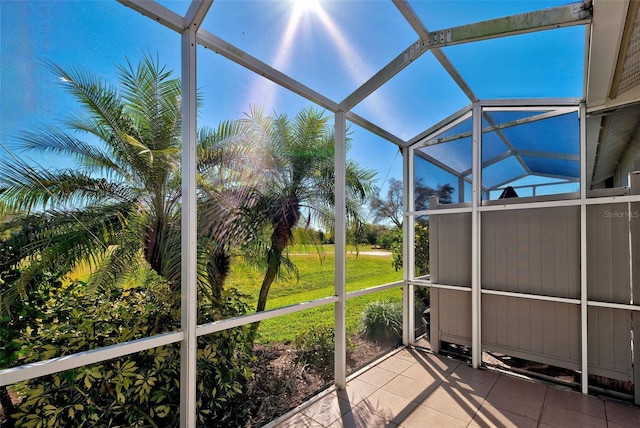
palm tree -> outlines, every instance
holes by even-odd
[[[304,223],[308,226],[313,222],[329,229],[333,226],[335,193],[334,134],[333,127],[328,123],[329,117],[313,107],[301,110],[292,121],[285,114],[266,118],[259,109],[254,109],[246,120],[248,128],[255,130],[253,135],[262,141],[255,146],[261,146],[268,166],[265,170],[269,184],[264,186],[252,208],[255,215],[271,231],[266,250],[266,270],[260,289],[256,310],[260,312],[265,309],[270,288],[283,266],[292,267],[284,253],[286,248],[292,241],[292,230],[301,224],[305,214]],[[359,221],[358,208],[370,196],[375,172],[362,168],[350,160],[347,164],[347,216],[354,221]],[[252,327],[253,340],[260,324],[255,322]]]
[[[3,255],[0,271],[19,266],[22,274],[18,279],[0,288],[5,308],[25,285],[35,284],[43,272],[68,273],[80,262],[88,261],[92,268],[91,282],[98,287],[116,283],[140,269],[150,268],[164,278],[176,289],[180,286],[181,118],[181,82],[148,54],[135,66],[128,61],[119,68],[119,89],[82,69],[67,71],[53,63],[48,65],[67,90],[83,108],[83,113],[66,119],[65,128],[40,128],[21,134],[22,149],[44,155],[57,154],[77,161],[78,169],[48,169],[27,164],[16,157],[0,167],[0,198],[4,212],[13,214],[0,224],[0,251]],[[238,208],[224,203],[231,200],[220,191],[224,186],[207,186],[201,195],[201,233],[199,263],[202,273],[199,283],[212,296],[218,295],[229,267],[227,252],[232,240],[240,235],[232,220],[240,214]],[[210,176],[215,169],[219,175],[234,158],[245,145],[229,143],[244,141],[241,122],[225,122],[217,128],[200,132],[199,169]],[[242,200],[242,191],[236,188],[236,205]]]

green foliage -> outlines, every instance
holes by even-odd
[[[424,221],[415,222],[414,228],[415,232],[415,248],[414,252],[415,274],[417,276],[429,274],[429,229],[428,222]],[[399,230],[396,236],[396,240],[392,242],[390,248],[392,252],[392,265],[397,271],[403,267],[403,257],[402,232]]]
[[[362,316],[362,321],[365,333],[370,337],[376,339],[386,339],[395,337],[399,338],[402,333],[402,303],[397,301],[388,300],[386,301],[379,301],[371,302],[366,306]]]
[[[313,326],[295,338],[294,344],[297,349],[297,355],[298,361],[311,365],[320,371],[332,369],[334,360],[335,333],[333,327],[325,326]]]
[[[415,274],[417,276],[429,274],[429,227],[428,222],[416,222],[414,227],[415,233],[415,248],[414,252]]]
[[[178,345],[170,345],[35,379],[25,385],[25,399],[14,416],[18,427],[117,426],[143,426],[166,427],[177,426],[179,419],[180,350]],[[20,345],[20,363],[27,363],[115,344],[178,329],[179,311],[175,310],[173,294],[166,283],[152,273],[146,282],[137,286],[113,289],[96,292],[77,282],[64,286],[55,283],[49,290],[48,297],[40,309],[41,316],[35,329],[28,328],[13,342]],[[199,338],[197,387],[198,419],[203,426],[238,426],[244,415],[228,404],[240,396],[251,373],[252,352],[246,345],[246,329],[238,328]],[[208,317],[225,317],[241,315],[247,311],[235,292],[225,292],[220,307],[210,306]]]
[[[381,232],[378,236],[376,242],[381,248],[386,249],[391,249],[393,244],[397,242],[402,242],[402,229],[397,227]]]

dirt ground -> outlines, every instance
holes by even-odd
[[[277,344],[267,347],[258,345],[254,350],[258,358],[253,367],[254,379],[250,382],[248,390],[248,401],[254,405],[251,412],[253,417],[248,426],[258,426],[276,418],[306,401],[311,397],[332,384],[334,375],[332,366],[324,370],[319,370],[310,365],[304,365],[296,362],[296,352],[292,345]],[[351,373],[375,360],[395,347],[397,342],[393,340],[383,342],[373,341],[360,334],[350,338],[352,346],[347,350],[347,373]]]

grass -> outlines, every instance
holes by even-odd
[[[335,259],[333,245],[323,245],[321,255],[314,246],[293,246],[289,251],[290,257],[298,269],[299,277],[280,278],[272,285],[267,303],[267,310],[301,303],[334,295]],[[402,279],[402,272],[396,272],[391,264],[391,256],[371,255],[365,253],[380,252],[364,247],[347,246],[346,273],[347,291],[350,292],[397,281]],[[261,322],[258,339],[259,343],[284,343],[292,341],[311,327],[325,325],[334,326],[334,305],[330,304]],[[264,271],[251,267],[238,258],[232,261],[232,270],[224,287],[237,289],[248,297],[247,301],[252,311],[255,307]],[[378,300],[401,299],[401,290],[397,288],[347,300],[346,331],[352,334],[362,329],[360,318],[367,303]],[[74,279],[87,280],[91,271],[87,264],[79,266],[69,277],[68,281]]]
[[[333,253],[333,246],[324,246],[324,254],[320,257],[315,249],[294,246],[290,252],[292,260],[298,268],[300,278],[281,278],[272,285],[267,304],[267,309],[287,306],[334,295],[334,269],[335,257]],[[327,325],[334,326],[334,305],[330,304],[261,322],[258,340],[262,343],[289,342],[313,326]],[[347,254],[346,271],[347,292],[354,291],[401,280],[403,273],[395,271],[391,264],[391,256],[356,254],[352,247]],[[234,287],[249,297],[248,303],[254,308],[262,279],[263,273],[244,264],[240,259],[232,264],[232,272],[227,280],[226,287]],[[346,322],[348,334],[362,330],[360,317],[367,303],[377,300],[401,299],[401,290],[396,288],[348,300]],[[360,252],[371,251],[361,247]]]

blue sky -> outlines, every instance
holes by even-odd
[[[16,138],[20,131],[38,125],[54,125],[77,107],[43,64],[46,59],[67,68],[76,67],[99,74],[109,81],[116,82],[116,65],[123,63],[125,56],[135,61],[145,52],[151,52],[180,76],[180,38],[178,34],[114,1],[22,1],[0,0],[0,141],[20,157],[26,156],[17,151]],[[323,2],[292,17],[295,10],[291,1],[216,0],[202,27],[333,100],[339,102],[418,38],[391,1],[369,0]],[[474,43],[445,48],[444,52],[480,98],[560,97],[582,97],[584,28],[575,27],[560,30]],[[427,53],[356,107],[354,112],[407,140],[468,104],[468,100],[431,53]],[[205,101],[199,116],[199,126],[216,126],[220,121],[240,117],[254,104],[263,106],[267,112],[285,113],[291,116],[312,103],[201,47],[199,51],[198,85]],[[411,3],[429,29],[434,30],[564,4],[557,1],[421,1]],[[402,163],[396,146],[356,126],[352,126],[353,148],[349,156],[362,165],[378,170],[378,185],[382,185],[386,176],[401,178]],[[164,5],[182,15],[189,8],[186,1],[162,1]],[[49,158],[33,160],[45,165],[69,165],[63,160]],[[9,159],[8,155],[0,149],[0,159]]]

